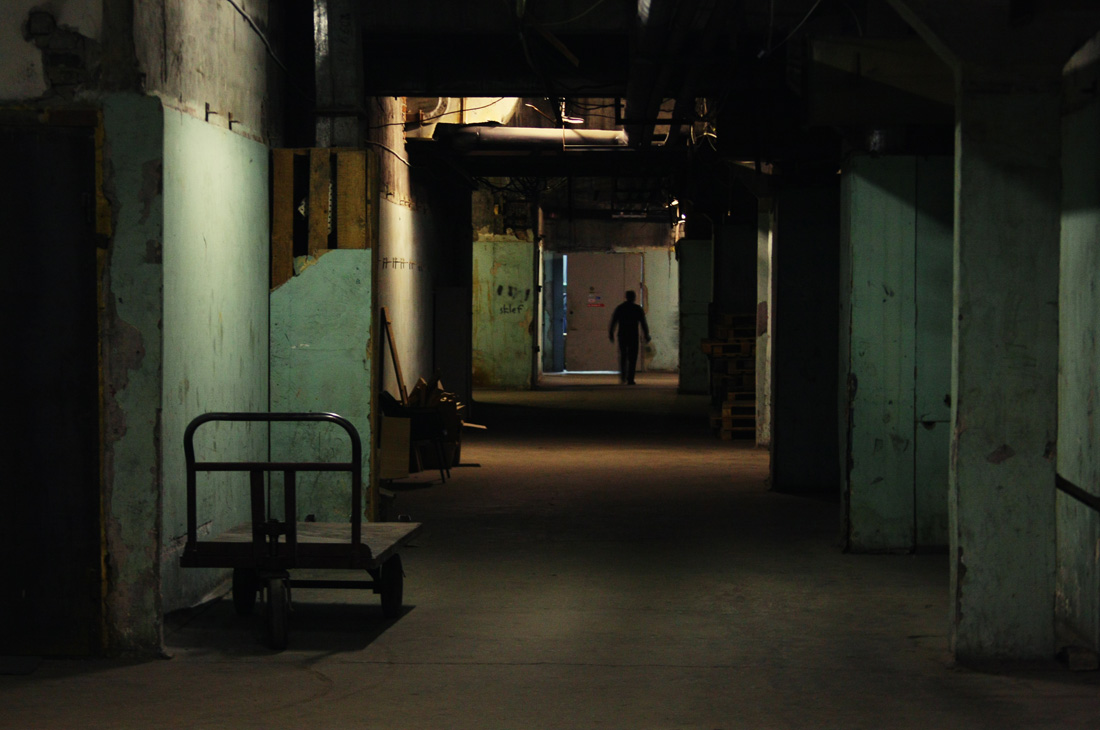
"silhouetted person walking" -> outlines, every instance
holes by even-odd
[[[638,327],[641,326],[646,342],[650,342],[650,335],[644,311],[635,301],[636,295],[634,291],[625,291],[626,301],[617,306],[613,313],[609,328],[609,337],[614,343],[618,325],[618,341],[620,356],[620,381],[626,384],[635,384],[635,376],[636,364],[639,348]]]

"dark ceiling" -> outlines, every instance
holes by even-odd
[[[520,148],[472,153],[436,143],[409,152],[417,156],[451,154],[450,163],[472,176],[587,177],[621,178],[639,205],[657,205],[671,194],[693,193],[698,200],[709,187],[746,189],[769,184],[762,177],[834,175],[845,150],[874,144],[917,151],[951,149],[953,75],[884,0],[476,0],[461,3],[415,0],[393,3],[368,0],[361,5],[364,40],[364,80],[367,94],[418,97],[526,97],[540,112],[526,111],[512,125],[561,128],[560,113],[584,118],[583,128],[623,128],[630,143],[622,150]],[[729,191],[707,192],[717,208],[729,207]],[[606,184],[597,194],[610,199]]]

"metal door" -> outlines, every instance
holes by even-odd
[[[565,368],[570,371],[618,371],[618,346],[609,342],[608,331],[611,317],[615,307],[624,300],[625,291],[633,289],[637,294],[637,302],[644,307],[643,256],[639,253],[582,253],[567,255],[567,330]]]

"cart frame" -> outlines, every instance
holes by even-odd
[[[409,522],[363,523],[362,442],[355,426],[335,413],[248,413],[216,412],[199,415],[186,426],[184,437],[186,472],[187,525],[186,542],[179,562],[183,568],[233,568],[233,601],[238,614],[252,614],[258,591],[266,591],[265,614],[268,641],[276,651],[286,648],[291,586],[314,588],[345,588],[370,589],[381,595],[383,615],[395,619],[401,612],[404,575],[398,550],[421,531],[421,524]],[[225,421],[272,423],[297,422],[327,422],[337,424],[348,434],[351,444],[351,459],[345,462],[287,461],[196,461],[194,435],[202,424]],[[249,472],[251,520],[207,540],[198,540],[198,472]],[[350,473],[352,517],[348,523],[298,521],[296,476],[301,471]],[[289,570],[300,568],[327,569],[365,569],[372,580],[291,580]],[[284,476],[284,520],[269,518],[271,504],[265,495],[265,475],[281,471]]]

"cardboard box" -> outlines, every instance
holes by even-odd
[[[409,477],[410,434],[411,418],[381,416],[381,437],[379,455],[380,466],[379,479],[388,480]]]

